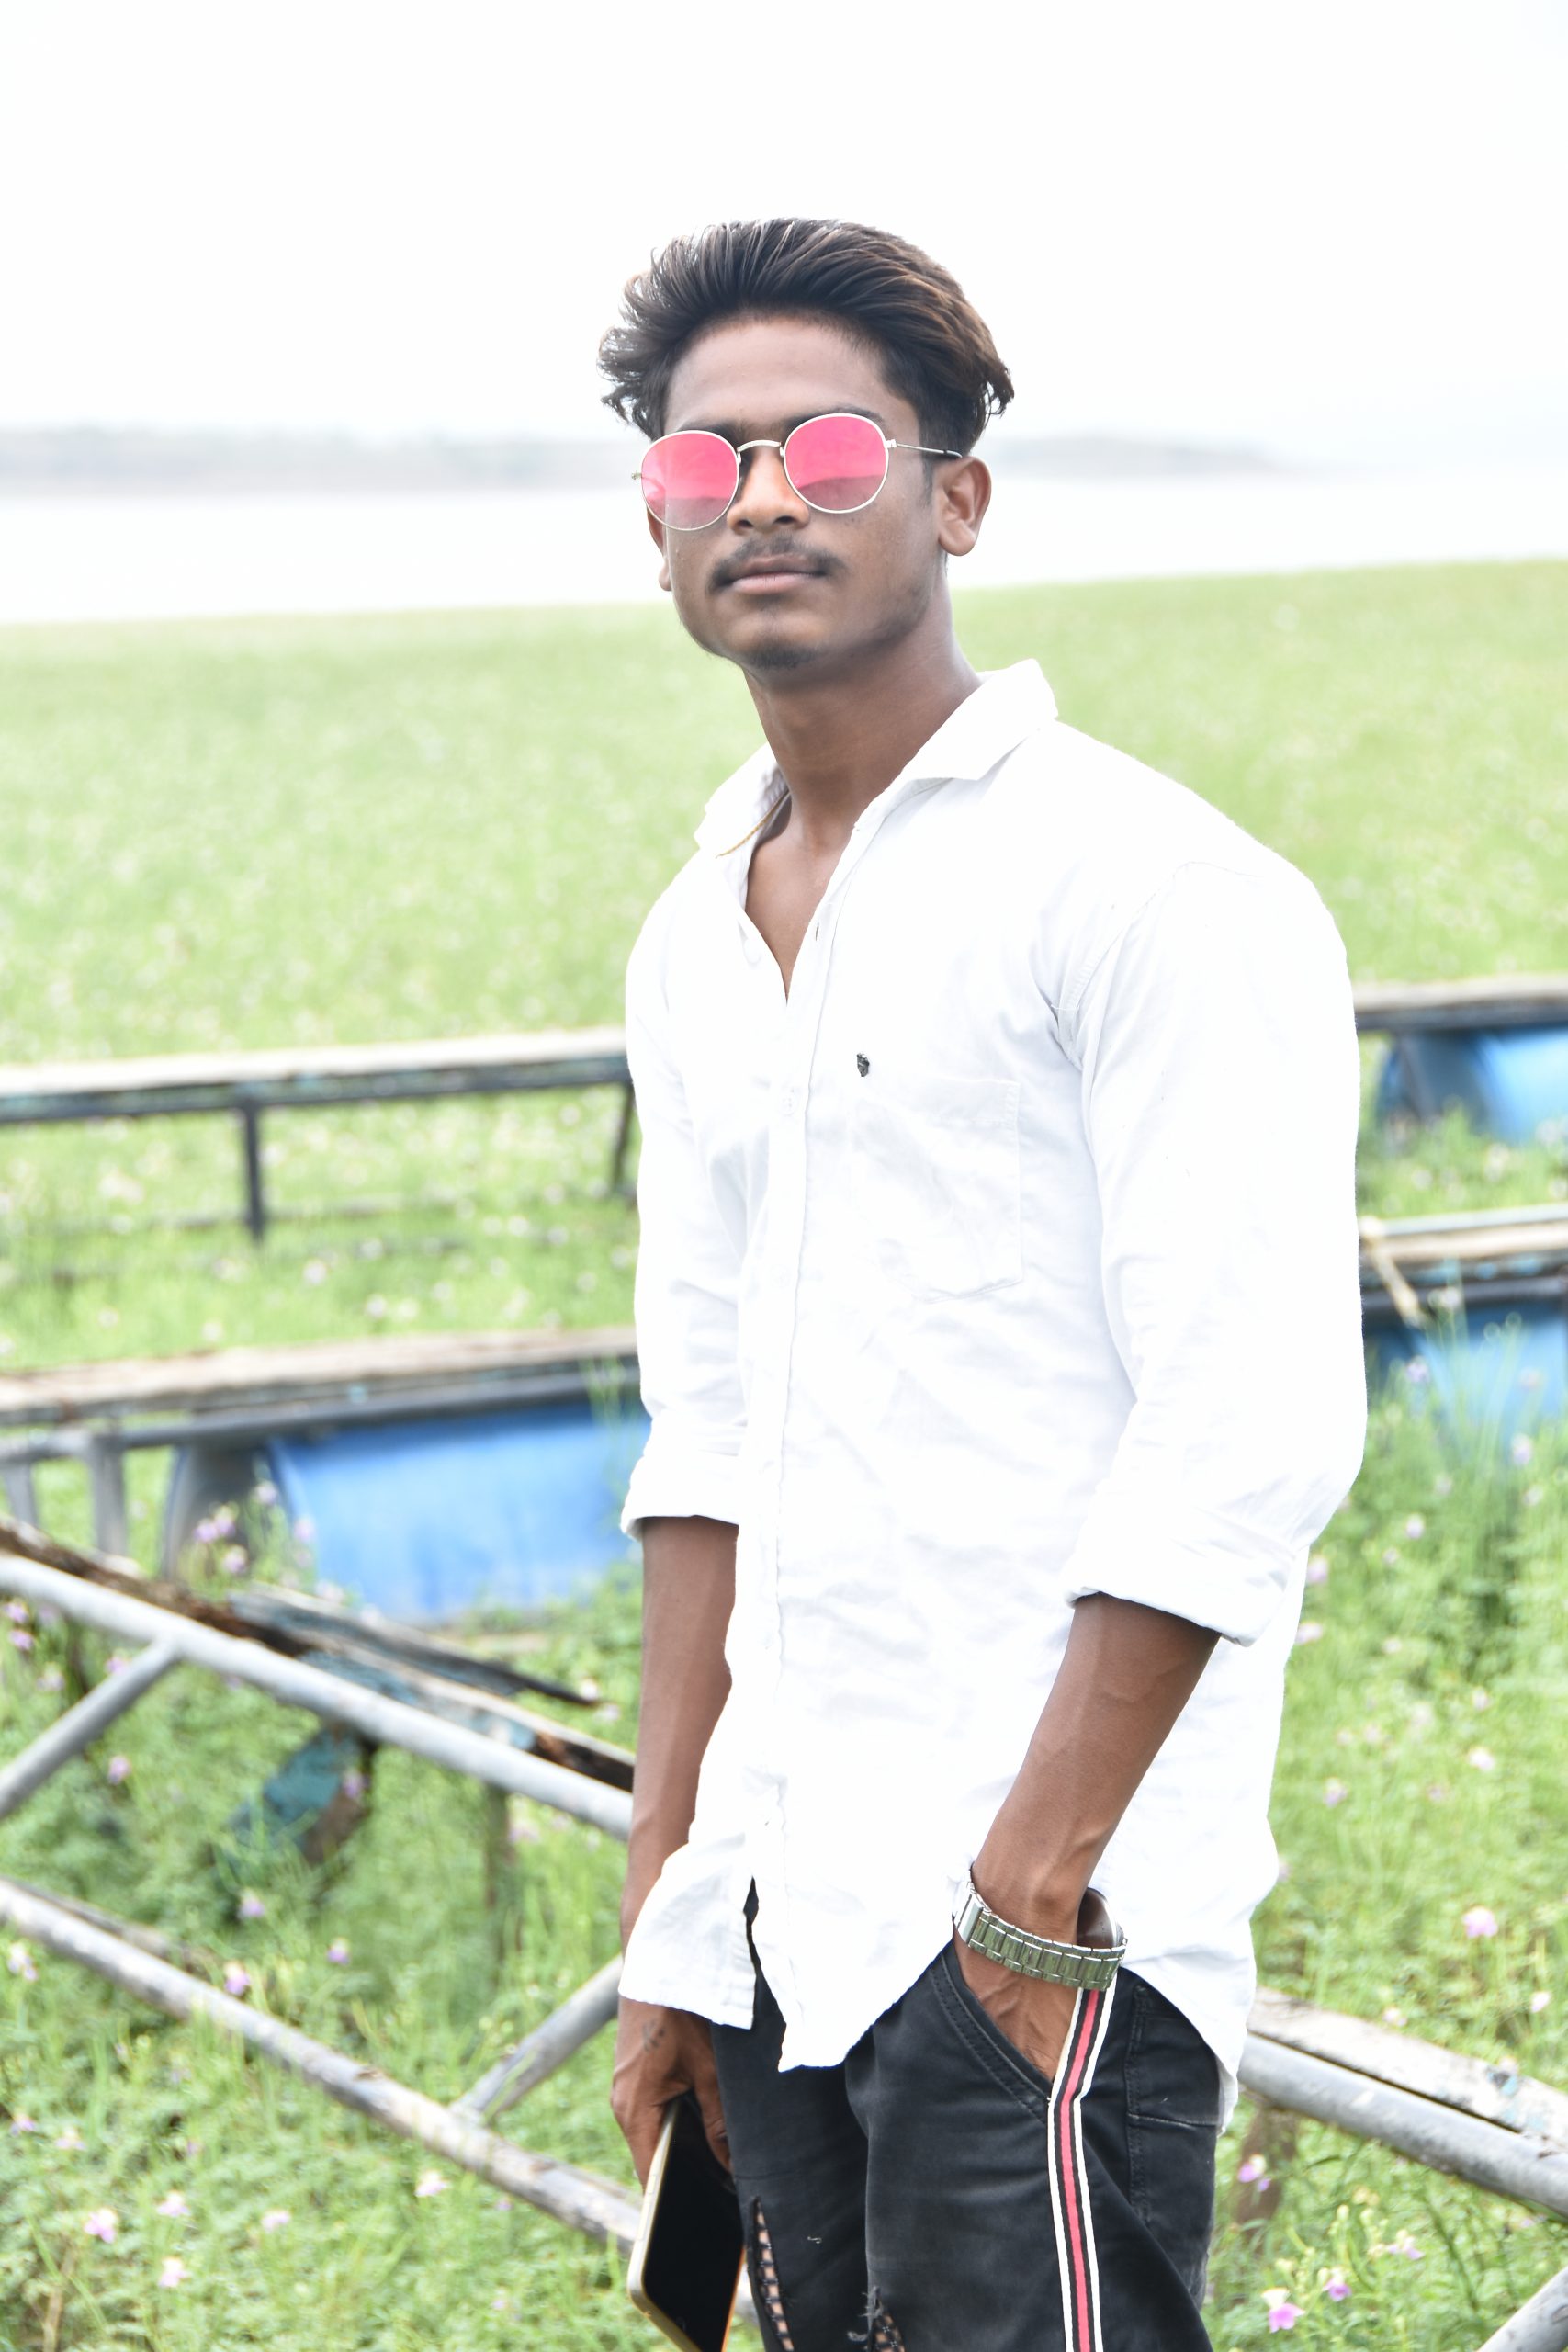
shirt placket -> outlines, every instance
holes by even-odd
[[[808,1122],[813,1072],[837,933],[852,883],[884,823],[919,786],[895,786],[858,820],[800,945],[784,1005],[779,1057],[772,1091],[769,1141],[767,1261],[763,1284],[772,1309],[763,1344],[758,1350],[749,1409],[752,1431],[766,1433],[756,1458],[757,1546],[755,1714],[751,1727],[751,1815],[747,1840],[748,1872],[786,1915],[789,1903],[787,1792],[793,1766],[785,1676],[786,1657],[780,1586],[790,1376],[800,1304],[806,1226]],[[784,1982],[771,1984],[787,2018],[799,2012],[790,1969],[776,1938],[770,1938],[771,1960]],[[741,905],[740,919],[751,940],[767,948]]]

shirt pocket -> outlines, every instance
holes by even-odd
[[[903,1087],[867,1078],[855,1093],[851,1129],[850,1182],[852,1208],[885,1272],[919,1296],[966,1297],[1021,1280],[1020,1087],[1017,1080],[949,1076],[922,1071]]]

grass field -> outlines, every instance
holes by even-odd
[[[414,1036],[615,1019],[622,965],[642,910],[685,854],[701,801],[755,740],[739,681],[690,651],[664,614],[580,613],[0,633],[1,1060],[319,1039]],[[1288,1872],[1257,1923],[1268,1981],[1568,2084],[1568,1850],[1559,1758],[1568,1679],[1568,1450],[1544,1430],[1529,1462],[1441,1456],[1429,1427],[1397,1396],[1380,1406],[1358,1489],[1327,1533],[1293,1672],[1274,1812]],[[1336,910],[1358,975],[1410,978],[1563,965],[1568,890],[1568,567],[1539,565],[998,593],[964,605],[964,640],[984,666],[1037,654],[1068,719],[1176,773],[1307,869]],[[449,2175],[195,2031],[164,2024],[45,1954],[17,1952],[0,1980],[0,2346],[294,2352],[615,2351],[649,2341],[602,2257],[466,2177]],[[236,1147],[223,1122],[170,1122],[0,1136],[0,1363],[362,1330],[615,1321],[628,1313],[635,1220],[603,1191],[613,1104],[589,1098],[274,1118],[268,1186],[289,1216],[260,1254],[235,1230],[159,1230],[153,1220],[232,1205]],[[254,1999],[446,2097],[614,1949],[617,1851],[520,1808],[513,1878],[486,1907],[478,1793],[406,1758],[382,1758],[370,1824],[324,1879],[278,1853],[255,1869],[251,1918],[209,1859],[227,1815],[300,1730],[265,1702],[182,1676],[148,1699],[104,1747],[72,1769],[0,1831],[0,1867],[162,1927],[249,1971]],[[1221,2236],[1210,2323],[1217,2352],[1269,2340],[1265,2290],[1291,2292],[1297,2341],[1383,2352],[1463,2352],[1568,2256],[1568,2231],[1314,2126],[1289,2157],[1279,2211]],[[1367,1138],[1362,1194],[1383,1211],[1562,1194],[1560,1154],[1497,1151],[1453,1128],[1394,1152]],[[599,2045],[540,2089],[513,2119],[519,2138],[625,2179]],[[628,1585],[545,1629],[547,1662],[596,1676],[629,1739],[636,1709],[636,1598]],[[5,1646],[0,1745],[11,1754],[58,1708],[59,1633],[19,1624],[33,1647]],[[41,1483],[51,1525],[85,1532],[79,1476],[61,1468]],[[135,1541],[150,1552],[157,1473],[133,1456]],[[368,1219],[341,1213],[355,1198],[435,1195]],[[1245,2104],[1221,2156],[1229,2211]],[[118,2216],[112,2245],[84,2226],[100,2208]]]

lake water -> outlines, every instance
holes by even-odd
[[[0,623],[280,613],[376,611],[644,601],[659,595],[635,490],[377,495],[78,495],[0,498]],[[1568,556],[1568,468],[1435,475],[1266,473],[1111,480],[1001,477],[979,549],[954,571],[955,584],[982,585],[1338,568],[1418,561]]]

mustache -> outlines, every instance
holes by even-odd
[[[807,571],[825,577],[842,570],[840,560],[815,549],[783,540],[776,542],[754,543],[745,550],[717,563],[710,575],[710,587],[717,588],[731,584],[744,574],[768,569],[768,559],[778,558],[782,568]]]

